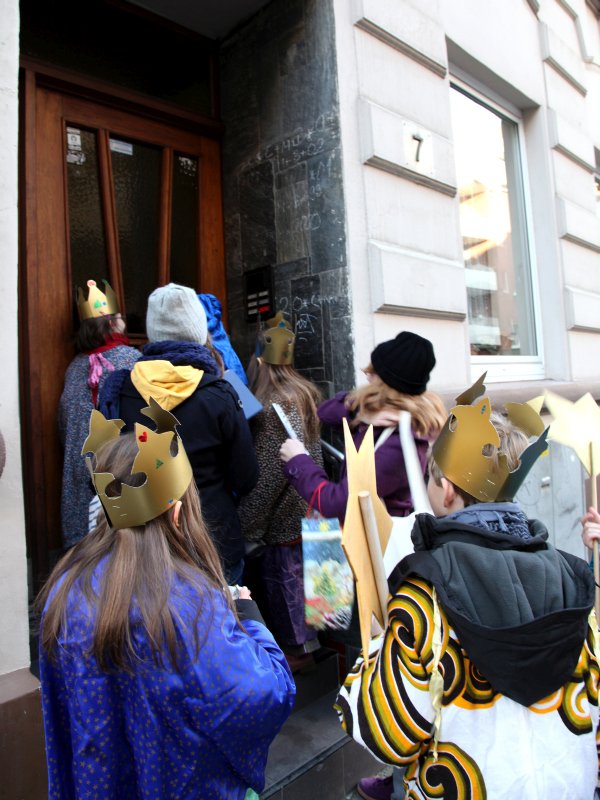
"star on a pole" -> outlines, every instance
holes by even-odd
[[[348,500],[343,529],[342,544],[355,578],[363,654],[367,658],[371,636],[372,617],[374,614],[383,629],[386,623],[386,608],[381,605],[369,542],[359,498],[359,493],[368,492],[371,501],[379,539],[379,558],[383,567],[382,556],[387,545],[392,527],[392,521],[383,502],[377,494],[373,427],[369,426],[359,450],[355,446],[347,423],[344,419],[344,428],[348,486]]]

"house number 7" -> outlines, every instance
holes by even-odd
[[[415,157],[415,162],[419,162],[420,158],[420,154],[421,148],[423,141],[423,136],[417,133],[413,134],[412,139],[417,142],[417,145]]]

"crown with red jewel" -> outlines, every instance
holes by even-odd
[[[491,502],[512,500],[537,459],[547,448],[548,429],[544,425],[540,415],[543,398],[536,398],[526,403],[505,403],[506,417],[530,438],[536,436],[535,440],[521,453],[518,467],[511,472],[505,454],[500,451],[500,437],[491,419],[491,400],[485,394],[485,372],[476,383],[456,398],[457,405],[452,410],[432,449],[433,458],[445,477],[466,492],[482,502]]]
[[[143,473],[146,481],[140,486],[130,486],[124,480],[121,484],[121,494],[116,497],[106,495],[106,489],[116,478],[110,473],[95,472],[93,455],[106,443],[119,438],[124,423],[121,419],[107,420],[99,410],[91,412],[89,434],[82,449],[96,491],[113,528],[118,529],[140,526],[164,513],[185,493],[193,477],[191,466],[177,430],[178,420],[169,412],[163,409],[154,399],[150,397],[149,406],[140,411],[155,423],[156,429],[152,430],[139,423],[135,424],[135,435],[138,447],[138,453],[132,466],[131,475]]]
[[[119,313],[119,307],[117,297],[107,280],[103,280],[105,292],[101,291],[94,280],[87,280],[88,293],[87,300],[84,295],[84,291],[80,286],[77,290],[77,305],[80,321],[90,318],[96,318]]]

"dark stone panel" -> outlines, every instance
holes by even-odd
[[[302,276],[308,275],[310,271],[310,263],[309,258],[302,258],[285,263],[280,263],[276,266],[275,275],[275,279],[276,281],[290,280]]]
[[[321,154],[329,152],[338,146],[340,138],[339,125],[339,115],[337,107],[328,106],[324,108],[320,107],[318,113],[311,114],[304,112],[302,116],[304,121],[302,125],[288,123],[285,128],[291,132],[279,142],[276,148],[278,160],[278,169],[283,170],[300,162]],[[288,97],[296,99],[292,93]]]
[[[275,307],[282,309],[297,331],[296,365],[328,391],[332,388],[350,388],[347,376],[353,374],[349,292],[345,248],[345,217],[341,171],[339,113],[332,0],[276,0],[263,8],[224,43],[221,50],[222,116],[225,126],[223,149],[224,200],[231,339],[244,363],[254,349],[256,330],[245,319],[243,296],[243,273],[258,266],[272,264]]]
[[[283,86],[279,71],[279,51],[277,38],[273,40],[266,40],[260,46],[255,54],[257,75],[258,123],[261,143],[278,140],[284,133],[284,127],[281,98]]]
[[[313,273],[344,266],[346,262],[345,222],[341,167],[340,146],[327,153],[311,158],[307,162],[310,221],[311,252]]]
[[[240,214],[231,214],[225,227],[225,249],[228,275],[243,275],[242,258],[241,227]]]
[[[301,163],[296,166],[277,174],[275,180],[275,214],[277,245],[277,262],[289,262],[307,256],[309,247],[307,234],[301,221],[308,216],[308,189],[306,163]]]
[[[325,384],[325,370],[322,368],[314,368],[312,369],[305,369],[299,370],[303,376],[317,384]]]
[[[330,319],[348,316],[351,314],[350,292],[348,280],[348,275],[346,269],[339,268],[319,273],[321,284],[321,302],[324,309],[327,308]]]
[[[292,323],[296,334],[295,357],[295,364],[298,369],[318,368],[323,366],[323,342],[324,336],[321,306],[317,299],[320,294],[320,283],[319,276],[307,276],[291,280],[291,307],[283,311],[291,311],[292,317]]]
[[[333,368],[333,380],[336,392],[353,388],[354,384],[353,346],[352,331],[352,321],[349,316],[331,320],[328,342],[331,349]]]
[[[258,164],[248,169],[241,175],[239,188],[242,250],[242,261],[245,270],[264,265],[276,263],[275,223],[273,178],[272,166],[270,162]]]

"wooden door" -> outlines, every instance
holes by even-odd
[[[49,564],[49,552],[61,548],[60,513],[62,458],[57,429],[57,411],[65,370],[74,355],[73,336],[77,323],[73,299],[76,285],[84,286],[88,278],[107,278],[118,295],[133,344],[143,342],[146,298],[154,288],[171,280],[218,296],[225,305],[225,282],[219,140],[154,118],[37,85],[33,73],[26,73],[24,90],[21,194],[22,222],[20,280],[20,316],[22,419],[28,545],[36,585],[45,577]]]

